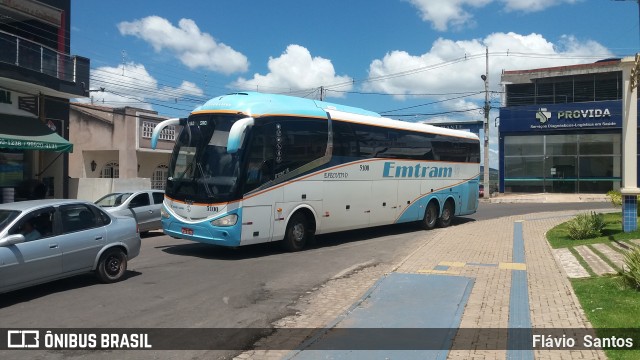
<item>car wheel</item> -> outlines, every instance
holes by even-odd
[[[421,222],[422,228],[426,230],[430,230],[435,227],[438,216],[438,210],[435,201],[430,201],[426,208],[424,217]]]
[[[299,251],[303,249],[310,237],[307,219],[302,213],[298,212],[293,215],[288,223],[287,228],[284,239],[282,244],[285,250],[290,251]]]
[[[123,250],[119,248],[114,248],[107,250],[101,257],[97,269],[97,275],[100,281],[104,283],[112,283],[121,279],[127,270],[127,257]]]
[[[454,213],[454,208],[453,203],[450,199],[449,201],[446,201],[443,210],[442,214],[440,218],[438,218],[438,225],[443,228],[448,227],[451,223]]]

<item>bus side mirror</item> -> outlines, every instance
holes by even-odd
[[[227,144],[227,153],[232,154],[237,153],[241,146],[243,138],[245,133],[248,128],[254,125],[254,120],[251,116],[246,118],[243,118],[235,122],[230,129]]]
[[[173,125],[179,125],[180,123],[180,119],[178,118],[172,118],[163,121],[159,123],[154,127],[151,138],[151,147],[152,149],[156,149],[159,136],[162,130],[168,126]]]

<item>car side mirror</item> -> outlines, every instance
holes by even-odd
[[[12,234],[14,235],[9,235],[1,239],[0,240],[0,247],[4,247],[17,244],[20,243],[25,242],[25,238],[24,235],[20,234]]]

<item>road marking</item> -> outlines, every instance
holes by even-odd
[[[522,263],[504,263],[500,262],[498,266],[500,270],[501,269],[520,270],[526,270],[526,264]]]
[[[531,346],[532,335],[529,300],[528,293],[527,271],[513,271],[512,275],[510,292],[507,346],[507,359],[521,359],[534,360],[533,350],[521,350]],[[523,233],[523,225],[524,221],[520,220],[514,222],[513,237],[513,246],[512,259],[515,264],[525,264],[525,251]]]

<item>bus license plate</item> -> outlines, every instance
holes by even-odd
[[[193,235],[193,229],[190,228],[182,227],[181,231],[183,235],[184,234],[189,235]]]

